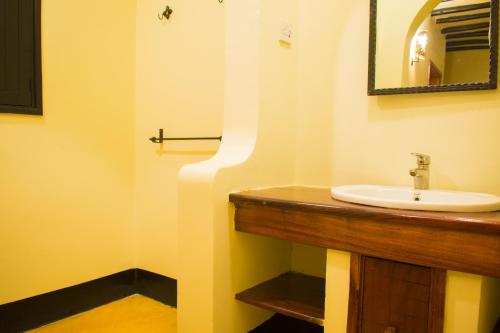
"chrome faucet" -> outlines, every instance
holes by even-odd
[[[425,190],[429,189],[429,167],[431,159],[428,155],[417,153],[412,153],[412,155],[416,156],[417,160],[417,168],[410,169],[409,173],[414,179],[414,188],[417,190]]]

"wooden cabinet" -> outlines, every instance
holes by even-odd
[[[348,332],[373,333],[437,333],[443,331],[444,303],[444,296],[446,272],[443,270],[370,257],[353,254],[351,261],[351,279],[348,324]]]
[[[482,213],[447,213],[410,211],[372,207],[341,202],[331,198],[328,189],[296,187],[282,187],[230,194],[230,200],[235,206],[235,230],[320,247],[351,252],[351,272],[348,325],[347,333],[417,333],[421,332],[434,333],[442,332],[443,328],[446,269],[450,269],[500,278],[500,212]],[[323,317],[304,312],[296,313],[297,309],[309,309],[304,297],[298,302],[268,302],[275,299],[276,287],[270,281],[262,283],[258,289],[265,294],[257,297],[247,290],[237,295],[237,299],[289,316],[321,325]],[[281,297],[293,294],[296,287],[291,284],[293,290],[281,290]],[[282,332],[293,333],[290,329]]]
[[[230,194],[230,200],[236,205],[235,230],[288,240],[299,243],[338,250],[424,266],[453,270],[500,278],[500,212],[476,213],[456,213],[398,210],[360,205],[338,201],[331,198],[329,189],[300,187],[285,187],[257,190]]]
[[[442,333],[444,310],[445,270],[438,269],[352,254],[351,265],[351,278],[348,323],[347,333]],[[289,272],[241,292],[236,295],[237,300],[275,312],[280,314],[249,333],[273,332],[300,333],[310,333],[323,332],[325,291],[325,279]]]

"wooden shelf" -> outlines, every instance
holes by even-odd
[[[311,323],[318,325],[323,326],[324,316],[325,288],[325,279],[293,272],[289,272],[237,294],[236,299],[249,304],[256,306]]]
[[[320,326],[300,320],[282,315],[276,314],[267,321],[262,324],[256,328],[250,331],[249,333],[324,333],[324,328]]]

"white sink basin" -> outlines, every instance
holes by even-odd
[[[415,190],[411,188],[370,185],[348,185],[335,187],[331,188],[331,194],[333,198],[340,200],[354,203],[380,207],[404,209],[417,210],[441,211],[456,212],[484,212],[500,210],[500,197],[492,195],[480,193],[448,191],[432,190]]]

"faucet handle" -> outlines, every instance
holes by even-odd
[[[431,159],[432,158],[428,155],[419,153],[410,153],[417,158],[417,164],[420,165],[430,165]]]

